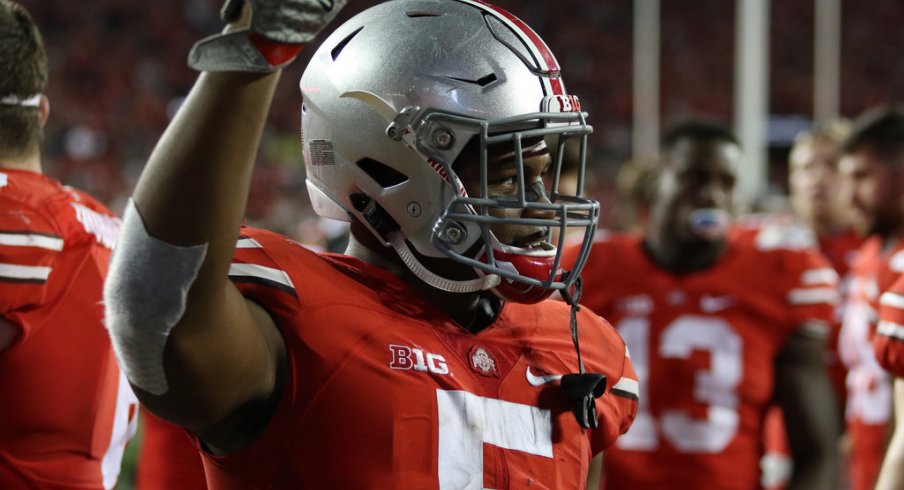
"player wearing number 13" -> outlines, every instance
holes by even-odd
[[[664,488],[759,489],[762,431],[764,411],[774,398],[781,405],[787,418],[795,471],[789,488],[832,488],[838,413],[824,363],[824,340],[833,314],[837,276],[824,258],[801,242],[799,232],[770,224],[755,234],[732,228],[730,217],[735,176],[741,158],[740,147],[731,133],[710,123],[691,121],[674,127],[664,135],[656,198],[644,237],[610,236],[601,238],[594,246],[586,266],[583,303],[613,323],[627,342],[641,385],[640,411],[630,431],[605,455],[606,489],[659,489]]]
[[[595,201],[557,191],[563,152],[551,156],[544,140],[585,148],[590,128],[576,98],[567,95],[555,59],[537,35],[513,15],[477,0],[393,0],[364,11],[336,29],[316,51],[301,80],[302,140],[309,191],[315,210],[323,216],[351,221],[350,245],[345,255],[318,255],[274,233],[240,227],[254,158],[281,67],[335,15],[342,3],[321,0],[250,1],[226,33],[199,42],[189,56],[191,66],[204,71],[152,155],[126,213],[105,293],[110,329],[119,359],[142,402],[155,414],[191,430],[201,451],[210,489],[381,488],[432,489],[583,488],[605,449],[630,426],[637,409],[637,382],[623,342],[612,327],[591,312],[544,299],[575,284],[590,245],[600,206]],[[561,270],[561,242],[551,243],[552,229],[583,232],[585,248],[572,271]],[[569,330],[596,341],[580,351]]]

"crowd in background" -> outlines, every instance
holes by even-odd
[[[23,4],[45,30],[51,65],[49,93],[54,115],[47,126],[46,172],[96,195],[119,213],[158,136],[193,82],[195,74],[185,66],[185,56],[194,41],[219,29],[219,0],[160,0],[156,2],[25,0]],[[565,0],[558,2],[519,2],[499,0],[498,5],[515,11],[547,41],[560,60],[570,92],[580,96],[595,128],[592,153],[598,183],[597,196],[603,200],[603,225],[615,226],[612,186],[619,165],[629,157],[632,107],[632,1]],[[661,63],[661,108],[664,122],[692,114],[730,123],[733,104],[734,1],[700,0],[689,10],[677,2],[662,2]],[[299,214],[297,209],[308,209],[298,137],[297,81],[311,47],[283,75],[277,99],[292,102],[275,104],[262,148],[248,209],[249,221],[295,236],[319,230],[313,212]],[[899,27],[904,21],[904,12],[895,0],[867,2],[843,1],[841,114],[850,117],[877,103],[892,99],[904,89],[904,67],[888,61],[902,58],[904,43]],[[812,113],[813,19],[812,0],[790,0],[771,3],[770,109],[774,115],[797,115],[805,119]],[[777,135],[770,178],[778,192],[783,191],[785,155],[794,133]]]
[[[50,57],[50,97],[53,115],[46,129],[44,163],[46,174],[95,195],[120,215],[156,141],[197,77],[184,63],[191,44],[219,28],[219,0],[160,0],[156,2],[97,1],[88,3],[24,0],[23,4],[42,27]],[[497,5],[514,10],[540,33],[558,55],[570,92],[580,96],[595,128],[591,146],[592,195],[603,203],[602,228],[626,228],[643,221],[655,191],[643,166],[630,166],[632,99],[632,1],[564,0],[557,2],[518,3],[513,0],[496,0]],[[730,124],[733,110],[735,13],[733,1],[701,0],[688,10],[683,2],[662,2],[661,104],[664,123],[692,115]],[[273,230],[310,244],[329,249],[345,228],[317,218],[308,202],[298,134],[299,116],[297,81],[314,46],[284,73],[258,158],[246,212],[250,224]],[[879,0],[864,4],[843,0],[841,115],[852,117],[879,103],[898,99],[904,85],[904,71],[893,62],[904,49],[904,36],[899,32],[904,12],[895,0]],[[812,105],[813,0],[788,0],[771,4],[770,114],[777,118],[795,118],[808,127]],[[787,194],[788,156],[796,132],[792,124],[783,131],[770,131],[770,181],[772,192],[780,196]],[[635,208],[618,208],[616,204],[631,201]]]

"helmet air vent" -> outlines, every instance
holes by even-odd
[[[408,11],[405,15],[410,18],[433,17],[437,17],[442,16],[442,13],[437,12],[425,11]]]
[[[369,158],[364,158],[357,162],[358,167],[362,169],[365,173],[382,187],[387,188],[406,182],[408,177],[385,164]]]
[[[477,85],[481,87],[485,87],[490,84],[498,80],[496,73],[491,73],[475,80],[455,77],[448,77],[449,79],[454,80],[465,83]]]
[[[332,60],[335,61],[349,42],[365,27],[361,26],[339,42],[337,45],[332,48],[331,53]]]

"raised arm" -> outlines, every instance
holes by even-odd
[[[134,203],[127,209],[122,236],[114,256],[105,292],[108,323],[119,360],[143,403],[162,417],[200,433],[216,450],[229,451],[243,444],[230,434],[229,426],[243,409],[271,401],[278,392],[277,374],[285,353],[281,338],[267,312],[242,297],[227,276],[246,203],[253,164],[279,75],[278,66],[291,60],[271,58],[266,51],[284,40],[293,42],[294,53],[335,15],[339,1],[332,12],[323,12],[323,4],[315,0],[288,0],[281,2],[246,2],[243,19],[227,28],[228,34],[214,36],[197,44],[190,58],[192,65],[204,71],[155,148],[134,192]],[[268,17],[282,23],[270,31],[253,17],[250,31],[243,27],[255,13],[251,7],[270,10]],[[265,54],[246,59],[246,49],[263,35],[272,40],[252,47]],[[304,25],[280,18],[302,11],[306,16]]]
[[[776,361],[776,398],[783,410],[793,462],[793,474],[788,489],[821,489],[834,488],[837,483],[837,440],[840,433],[837,402],[826,371],[825,360],[825,339],[808,332],[808,328],[799,328],[789,339]]]
[[[273,389],[280,348],[278,337],[264,314],[252,315],[249,305],[228,280],[227,275],[245,206],[254,158],[278,74],[204,73],[200,78],[180,111],[159,142],[135,191],[134,204],[148,235],[173,246],[206,248],[202,263],[188,291],[184,312],[169,333],[164,354],[164,363],[167,391],[150,397],[139,381],[137,388],[143,402],[162,417],[196,430],[201,430],[225,417],[250,399],[267,396]],[[155,263],[149,258],[147,268],[168,267],[165,263]]]

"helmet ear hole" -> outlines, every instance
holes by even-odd
[[[407,176],[389,166],[378,161],[369,158],[365,158],[357,161],[357,166],[361,169],[372,179],[376,182],[383,188],[389,188],[403,183],[409,180]]]

